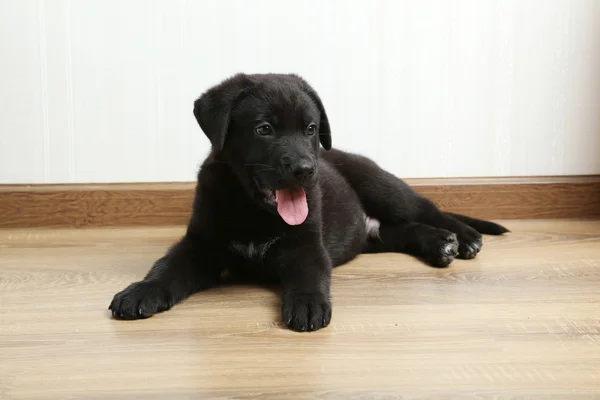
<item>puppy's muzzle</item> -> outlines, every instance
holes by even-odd
[[[295,178],[299,183],[303,183],[309,179],[313,176],[315,171],[315,167],[313,163],[307,160],[300,162],[292,167],[292,172]]]
[[[285,169],[290,181],[300,184],[306,183],[308,181],[314,176],[315,172],[315,163],[308,159],[304,158],[294,162],[288,162],[284,164]]]

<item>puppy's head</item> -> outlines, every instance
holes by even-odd
[[[319,144],[327,150],[331,149],[331,131],[325,110],[317,93],[301,78],[295,75],[267,74],[246,75],[238,74],[210,89],[194,102],[194,114],[201,128],[210,140],[219,160],[229,164],[250,195],[262,206],[280,215],[286,223],[293,225],[302,224],[308,215],[306,191],[314,185],[318,174],[318,162]]]

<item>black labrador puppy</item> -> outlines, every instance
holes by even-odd
[[[199,171],[192,214],[185,235],[161,258],[157,260],[145,278],[115,295],[109,307],[114,317],[120,319],[146,318],[168,309],[192,294],[219,284],[226,274],[277,282],[282,288],[282,320],[291,330],[312,331],[328,326],[331,318],[330,282],[332,267],[346,263],[361,253],[400,252],[420,257],[434,267],[446,267],[456,258],[473,259],[483,246],[481,233],[498,235],[509,231],[495,223],[440,211],[432,202],[418,194],[400,179],[381,168],[368,158],[332,149],[331,127],[321,99],[306,81],[294,74],[238,74],[210,89],[195,101],[193,112],[201,128],[211,141],[212,150]]]

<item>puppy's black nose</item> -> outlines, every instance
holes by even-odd
[[[293,171],[294,176],[298,181],[303,182],[305,181],[314,175],[315,169],[314,164],[307,160],[303,160],[293,166]]]

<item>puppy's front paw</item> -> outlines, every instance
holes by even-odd
[[[295,331],[314,331],[325,327],[330,323],[332,312],[331,302],[328,297],[321,293],[306,293],[288,292],[283,296],[282,315],[282,320],[289,328]]]
[[[169,309],[172,305],[171,297],[167,291],[157,282],[141,281],[132,284],[122,291],[115,295],[108,309],[111,310],[114,318],[128,320],[147,318],[159,312]]]
[[[452,262],[459,252],[459,242],[456,234],[443,229],[438,229],[432,237],[427,241],[426,245],[425,256],[430,265],[441,268],[447,267]]]
[[[458,258],[466,259],[470,259],[475,258],[480,251],[482,247],[483,243],[482,236],[479,232],[474,229],[470,227],[465,227],[467,228],[458,234],[459,245],[458,250]]]

